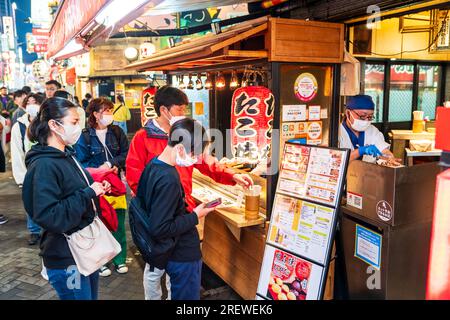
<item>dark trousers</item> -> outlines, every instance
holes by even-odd
[[[170,278],[171,288],[171,300],[200,300],[201,271],[202,265],[202,260],[190,262],[179,262],[169,261],[166,268],[166,271]]]
[[[1,141],[0,142],[0,172],[5,172],[6,170],[6,164],[4,152],[2,148]],[[0,134],[0,138],[1,140],[1,136]]]

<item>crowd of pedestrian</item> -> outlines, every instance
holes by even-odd
[[[57,81],[46,82],[45,95],[31,92],[26,88],[16,91],[10,99],[3,87],[1,91],[2,114],[0,124],[3,139],[0,148],[0,170],[5,170],[4,151],[7,147],[6,135],[11,132],[10,146],[13,175],[22,192],[31,246],[40,241],[40,254],[43,265],[43,275],[55,289],[60,299],[97,299],[99,278],[111,275],[112,271],[122,274],[128,273],[127,261],[126,218],[129,213],[132,237],[146,264],[142,278],[146,300],[160,300],[162,296],[161,281],[165,274],[168,299],[199,299],[202,264],[199,235],[196,227],[201,219],[213,210],[195,202],[192,196],[192,175],[195,168],[219,183],[231,185],[238,184],[246,188],[254,184],[250,176],[236,173],[220,164],[217,159],[208,153],[209,140],[205,130],[199,122],[185,116],[189,102],[185,92],[170,86],[164,86],[157,91],[154,102],[157,118],[150,120],[128,141],[126,124],[131,118],[130,112],[122,96],[117,96],[116,104],[103,97],[95,98],[87,93],[80,104],[78,98],[65,91]],[[79,277],[79,287],[67,287],[67,279],[75,274]],[[126,191],[128,185],[131,195],[131,203],[127,202]],[[0,215],[0,225],[8,220]]]

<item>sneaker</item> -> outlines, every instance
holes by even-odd
[[[28,243],[31,246],[35,245],[39,242],[40,238],[40,235],[38,234],[31,234]]]
[[[0,225],[4,224],[8,222],[8,220],[4,215],[0,215]]]
[[[100,268],[99,276],[100,275],[102,277],[107,277],[111,275],[111,270],[106,266],[104,266]]]
[[[116,267],[116,271],[120,274],[126,274],[128,271],[128,267],[124,264],[122,264]]]

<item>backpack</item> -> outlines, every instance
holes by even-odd
[[[18,121],[17,123],[19,124],[20,132],[21,134],[22,148],[25,154],[25,139],[26,129],[27,129],[25,124],[22,124],[24,123]]]
[[[165,269],[169,258],[179,238],[173,238],[172,240],[168,240],[164,243],[160,241],[156,242],[149,234],[150,226],[150,221],[148,212],[143,199],[145,198],[146,192],[145,188],[147,184],[149,173],[152,168],[152,163],[150,162],[142,174],[139,182],[136,196],[131,199],[128,210],[129,218],[129,225],[133,241],[141,254],[144,261],[152,267],[156,267],[159,269]]]
[[[138,186],[137,192],[136,196],[131,199],[128,210],[129,216],[129,224],[132,237],[134,243],[141,254],[144,261],[150,264],[154,242],[148,233],[148,231],[150,228],[150,224],[148,214],[145,206],[145,202],[141,200],[142,195],[144,190],[144,186],[147,182],[147,174],[146,174],[148,170],[144,170],[139,181]]]

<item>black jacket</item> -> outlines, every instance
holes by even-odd
[[[196,214],[187,212],[184,193],[177,170],[172,166],[160,161],[155,157],[147,166],[142,175],[138,192],[138,196],[144,201],[149,217],[149,224],[151,228],[149,231],[149,235],[154,242],[152,251],[160,255],[150,264],[159,268],[164,268],[167,261],[187,262],[194,261],[201,259],[200,242],[198,232],[195,226],[198,224],[198,218]]]
[[[27,154],[25,159],[27,170],[23,186],[22,194],[25,210],[38,225],[42,227],[44,231],[41,240],[40,247],[45,266],[50,269],[64,269],[75,264],[66,240],[63,234],[70,234],[86,227],[94,220],[95,213],[92,203],[93,198],[96,203],[96,207],[100,208],[95,192],[88,185],[72,157],[74,153],[72,149],[68,148],[63,152],[52,147],[39,145],[34,145]],[[85,173],[92,185],[93,180],[87,171]]]

